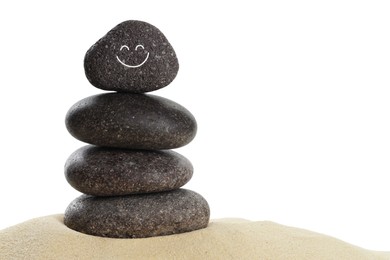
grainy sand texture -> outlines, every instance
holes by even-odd
[[[207,228],[183,234],[139,239],[117,239],[97,237],[83,234],[67,228],[63,223],[63,215],[53,215],[44,217],[36,218],[0,231],[0,260],[31,259],[41,260],[46,259],[65,260],[79,259],[83,260],[134,259],[233,259],[259,259],[280,260],[297,259],[301,260],[308,259],[331,259],[354,260],[365,259],[369,260],[390,259],[390,252],[374,252],[357,247],[331,237],[305,230],[281,225],[271,222],[255,222],[238,219],[232,219],[212,220]]]

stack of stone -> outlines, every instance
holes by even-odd
[[[92,235],[119,238],[138,238],[174,234],[205,228],[208,224],[210,212],[209,207],[205,199],[195,192],[179,188],[189,181],[193,173],[193,168],[189,160],[176,152],[169,150],[186,145],[195,137],[197,127],[195,119],[191,113],[179,104],[164,98],[143,93],[159,89],[171,83],[177,74],[179,67],[175,52],[164,35],[155,27],[147,23],[138,21],[126,21],[115,27],[88,50],[85,57],[84,64],[86,75],[91,84],[100,89],[116,91],[87,97],[72,106],[66,116],[66,125],[69,132],[77,139],[90,144],[79,149],[70,156],[65,165],[65,176],[70,185],[84,194],[74,200],[65,211],[64,224],[73,230]]]

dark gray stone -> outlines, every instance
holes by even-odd
[[[117,238],[140,238],[174,234],[192,231],[206,227],[209,221],[210,211],[207,201],[200,195],[192,191],[183,189],[157,193],[109,197],[96,197],[88,195],[83,195],[75,199],[68,207],[65,212],[64,221],[65,225],[72,229],[83,233],[97,236]]]
[[[176,77],[179,67],[178,61],[174,50],[166,38],[161,31],[152,25],[145,22],[131,20],[123,22],[112,29],[102,38],[97,42],[87,51],[84,61],[84,66],[86,75],[91,84],[100,89],[137,93],[143,93],[159,89],[168,85]]]
[[[158,151],[132,150],[100,147],[88,145],[81,148],[76,151],[70,156],[65,165],[65,176],[70,185],[82,193],[98,196],[113,196],[140,193],[146,193],[166,191],[180,188],[191,179],[193,172],[193,167],[189,160],[180,154],[173,151]]]
[[[108,93],[88,97],[78,102],[69,109],[66,118],[66,125],[68,130],[73,136],[81,141],[100,146],[120,148],[135,149],[157,150],[178,148],[187,144],[195,137],[197,126],[195,119],[188,110],[176,103],[167,99],[157,96],[142,94],[118,93]]]

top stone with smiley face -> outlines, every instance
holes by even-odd
[[[86,75],[91,84],[98,88],[105,90],[111,90],[120,92],[141,93],[153,91],[164,87],[171,83],[176,76],[179,69],[179,64],[174,50],[162,32],[154,26],[148,23],[140,21],[130,20],[121,23],[111,30],[91,47],[87,52],[84,61],[84,66]]]

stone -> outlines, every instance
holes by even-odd
[[[77,139],[84,142],[100,146],[131,149],[160,150],[177,148],[188,144],[195,136],[197,128],[196,120],[188,110],[176,103],[167,99],[153,95],[143,94],[117,93],[106,93],[88,97],[78,102],[70,108],[66,116],[66,125],[69,132]]]
[[[140,21],[129,20],[121,23],[111,30],[88,50],[85,56],[84,63],[85,73],[91,84],[100,89],[136,93],[142,93],[156,90],[164,87],[171,83],[177,75],[179,68],[179,64],[174,49],[160,30],[154,26],[148,23]]]
[[[115,196],[142,193],[146,193],[166,191],[180,188],[191,179],[193,172],[193,167],[190,161],[178,153],[170,150],[164,151],[131,150],[125,149],[99,147],[88,145],[77,150],[70,156],[65,165],[65,176],[70,185],[77,190],[83,193],[96,196]]]
[[[184,189],[178,189],[178,190],[156,193],[109,197],[98,197],[87,195],[82,195],[74,200],[66,209],[64,217],[64,224],[68,227],[76,231],[90,235],[115,238],[141,238],[175,234],[187,232],[204,228],[208,225],[210,214],[210,210],[207,202],[202,196],[192,191]]]

